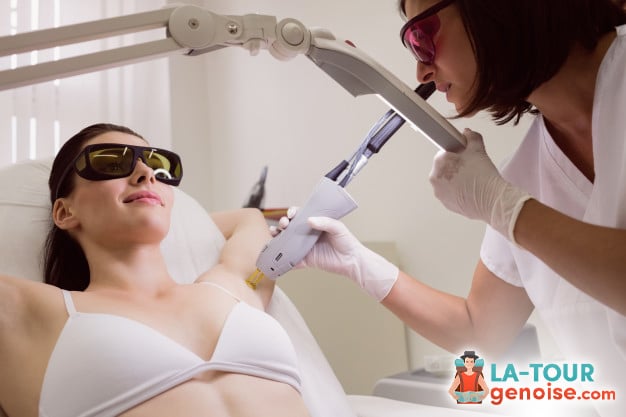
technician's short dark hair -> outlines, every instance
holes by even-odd
[[[459,117],[466,116],[481,110],[487,110],[499,125],[514,120],[516,124],[524,113],[536,111],[527,100],[532,91],[554,76],[562,66],[573,46],[577,44],[590,51],[596,47],[601,37],[626,21],[626,12],[613,0],[520,0],[514,1],[492,0],[457,0],[452,6],[458,8],[471,42],[477,62],[478,71],[473,96]],[[404,13],[404,0],[399,1],[400,10]]]

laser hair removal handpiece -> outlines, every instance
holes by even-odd
[[[305,204],[299,209],[297,214],[291,221],[288,228],[283,231],[271,240],[262,251],[257,261],[257,268],[265,276],[271,279],[275,279],[292,269],[297,263],[301,261],[312,248],[322,233],[308,226],[307,219],[312,216],[325,216],[339,219],[357,208],[357,204],[344,188],[329,178],[323,177],[318,183]]]
[[[306,256],[320,237],[321,232],[313,229],[307,224],[307,219],[312,216],[323,216],[339,219],[357,208],[357,204],[344,188],[355,176],[373,154],[378,152],[387,141],[404,123],[404,119],[391,109],[373,126],[357,150],[348,161],[344,160],[320,180],[305,204],[299,209],[297,214],[290,222],[289,227],[282,231],[267,244],[260,254],[256,264],[258,270],[246,281],[253,289],[264,276],[271,279],[275,279],[292,269],[296,265]],[[414,91],[424,99],[428,98],[435,90],[434,84],[430,83],[421,85]]]

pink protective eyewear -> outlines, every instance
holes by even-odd
[[[433,38],[438,32],[440,28],[440,20],[437,13],[454,2],[456,0],[443,0],[417,15],[408,21],[401,29],[400,34],[404,46],[409,49],[418,61],[430,66],[434,61],[435,55],[435,46]]]

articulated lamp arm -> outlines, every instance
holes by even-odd
[[[48,29],[33,31],[10,36],[0,37],[0,56],[5,56],[127,34],[137,33],[142,31],[161,28],[165,29],[163,39],[136,44],[8,70],[0,71],[0,91],[65,77],[106,69],[175,54],[195,55],[200,50],[207,52],[235,45],[252,45],[256,40],[271,39],[269,32],[275,30],[276,20],[273,16],[254,15],[238,16],[221,16],[195,6],[178,6],[151,11]]]
[[[455,151],[463,147],[464,140],[459,132],[403,82],[360,50],[336,38],[326,29],[309,29],[297,20],[289,18],[279,21],[273,16],[254,14],[238,16],[217,14],[197,6],[186,5],[54,28],[0,37],[0,57],[153,29],[165,28],[164,38],[143,43],[0,71],[0,91],[64,77],[106,69],[176,54],[198,55],[233,46],[244,47],[254,56],[263,48],[278,60],[287,60],[303,54],[354,96],[374,94],[382,98],[415,128],[421,131],[440,148]]]

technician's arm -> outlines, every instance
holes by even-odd
[[[524,205],[515,224],[514,235],[518,244],[536,256],[573,285],[621,314],[626,316],[626,230],[608,228],[593,225],[576,220],[561,213],[534,200],[529,200]]]
[[[386,298],[381,303],[391,311],[416,332],[438,345],[451,352],[459,352],[471,345],[491,356],[496,356],[504,351],[515,338],[533,310],[533,306],[524,289],[510,285],[490,272],[480,261],[474,273],[471,289],[466,299],[440,291],[426,285],[402,272]]]
[[[354,281],[365,291],[388,308],[415,331],[449,351],[461,351],[470,345],[495,356],[505,350],[526,321],[533,308],[525,290],[508,284],[491,273],[480,261],[477,265],[467,300],[434,289],[410,277],[388,261],[360,243],[343,223],[334,219],[322,217],[312,217],[307,220],[313,228],[324,232],[314,247],[304,259],[301,266],[308,266],[344,275]]]
[[[504,180],[487,155],[480,134],[466,130],[467,147],[460,153],[441,153],[436,157],[431,176],[435,194],[449,209],[470,218],[483,220],[496,230],[539,258],[568,282],[621,314],[626,314],[626,230],[622,230],[596,226],[573,219],[534,200],[524,191]]]

